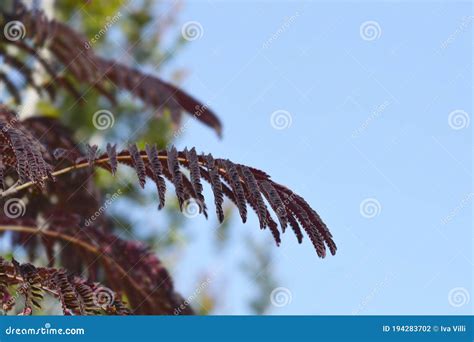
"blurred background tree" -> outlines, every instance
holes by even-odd
[[[171,272],[178,290],[191,288],[190,294],[181,292],[199,314],[228,313],[237,313],[225,300],[226,282],[233,282],[237,273],[248,280],[253,291],[245,305],[248,312],[259,314],[265,313],[270,303],[269,295],[275,284],[271,263],[271,244],[257,243],[246,235],[247,255],[238,255],[242,260],[239,267],[226,267],[225,271],[216,276],[212,265],[200,271],[200,275],[194,280],[179,276],[177,270],[187,274],[186,267],[192,267],[192,261],[186,260],[185,249],[193,248],[198,232],[192,230],[186,217],[179,211],[176,198],[170,195],[167,201],[174,204],[166,206],[160,213],[157,221],[150,213],[156,210],[156,192],[150,188],[141,191],[136,183],[134,171],[120,169],[118,177],[113,179],[100,171],[95,172],[96,183],[105,199],[120,189],[122,196],[107,209],[105,221],[115,233],[127,239],[143,239],[157,254]],[[168,64],[188,42],[182,37],[178,19],[183,3],[178,1],[135,0],[127,1],[87,1],[64,0],[60,1],[33,2],[32,5],[42,9],[49,15],[85,34],[91,46],[97,53],[148,73],[158,75],[178,85],[185,79],[187,72],[185,66],[171,69]],[[84,93],[84,101],[80,103],[66,92],[60,93],[54,104],[27,90],[25,94],[28,99],[21,113],[22,117],[37,114],[59,118],[66,126],[74,128],[76,140],[81,144],[87,142],[104,146],[109,141],[119,143],[119,148],[126,146],[128,142],[136,142],[139,147],[144,147],[145,142],[157,144],[159,148],[164,148],[180,139],[184,133],[193,134],[187,130],[179,131],[175,121],[166,110],[158,119],[153,109],[145,108],[142,103],[125,92],[118,95],[119,103],[115,106],[92,89],[87,89],[79,84],[74,85]],[[227,219],[222,225],[210,217],[209,226],[216,227],[213,231],[215,235],[212,252],[217,260],[221,254],[232,253],[232,246],[227,242],[231,233],[231,220]],[[99,130],[94,126],[93,115],[99,110],[106,110],[112,113],[115,120],[113,126],[105,130]],[[183,280],[196,286],[182,287]],[[232,217],[230,205],[227,209],[226,217]],[[225,126],[224,113],[219,114]],[[220,279],[223,273],[226,279]]]

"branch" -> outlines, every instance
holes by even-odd
[[[22,224],[19,219],[13,220],[13,224],[8,224],[8,219],[0,219],[0,232],[9,231],[30,236],[38,236],[45,247],[51,265],[54,264],[54,250],[52,242],[63,242],[60,250],[61,262],[71,269],[67,264],[73,259],[77,261],[80,255],[79,261],[89,272],[89,277],[96,278],[98,271],[96,264],[97,260],[103,266],[105,277],[110,287],[117,291],[124,291],[130,303],[130,307],[135,314],[172,314],[183,302],[180,296],[175,293],[168,273],[161,264],[161,262],[140,243],[133,241],[125,241],[111,234],[106,234],[93,227],[81,228],[74,225],[66,227],[60,224],[73,221],[73,219],[66,216],[53,216],[48,220],[51,226],[41,229],[26,222]],[[193,314],[189,307],[179,312],[183,314]],[[13,241],[24,241],[25,239],[20,238]],[[32,244],[34,249],[37,244]]]
[[[236,164],[226,159],[215,159],[210,155],[197,155],[195,148],[179,152],[174,148],[158,151],[155,146],[147,145],[145,151],[139,151],[135,144],[129,145],[129,149],[116,153],[116,146],[108,144],[106,153],[99,154],[97,146],[88,146],[87,156],[78,156],[77,152],[58,149],[54,153],[57,158],[69,161],[71,165],[38,177],[20,185],[13,186],[0,194],[2,198],[10,196],[35,185],[74,171],[90,167],[98,166],[114,174],[118,164],[128,165],[136,171],[140,184],[143,188],[148,178],[157,186],[160,208],[164,207],[166,186],[164,178],[168,179],[174,186],[181,210],[187,214],[195,209],[207,216],[207,209],[202,190],[201,180],[208,182],[212,187],[217,216],[220,222],[224,220],[223,206],[223,196],[229,198],[237,207],[243,222],[247,220],[247,204],[256,213],[262,229],[268,227],[278,246],[281,241],[278,225],[272,217],[267,204],[272,208],[284,233],[289,224],[301,244],[303,237],[301,227],[305,230],[320,257],[325,257],[327,246],[333,255],[336,251],[336,246],[326,225],[315,211],[304,199],[287,188],[271,180],[265,172],[240,164]],[[190,179],[181,171],[181,166],[190,170]]]
[[[41,96],[44,90],[54,100],[56,89],[63,89],[67,91],[79,102],[83,102],[82,96],[68,79],[69,75],[79,83],[88,85],[88,89],[92,88],[115,104],[117,96],[110,89],[126,90],[154,111],[156,116],[160,116],[166,108],[170,113],[174,124],[179,126],[183,111],[191,114],[193,118],[210,127],[221,137],[222,125],[219,119],[207,104],[203,104],[182,90],[167,82],[155,76],[147,74],[112,60],[110,61],[96,55],[85,36],[65,24],[54,19],[50,19],[41,11],[32,11],[26,7],[19,1],[14,1],[15,7],[13,11],[0,11],[0,30],[5,33],[8,28],[10,35],[0,35],[0,55],[4,57],[4,62],[21,74],[24,82],[18,86],[23,87],[29,83],[35,87]],[[51,80],[38,85],[33,82],[32,72],[20,58],[19,54],[14,55],[1,45],[16,47],[26,53],[26,57],[30,57],[42,64]],[[22,102],[17,85],[5,74],[0,73],[0,78],[8,85],[7,89],[15,98],[18,103]],[[51,66],[55,63],[62,64],[65,73],[68,77],[63,77]],[[21,22],[21,26],[14,27],[15,31],[6,26],[7,22]],[[47,50],[52,59],[52,63],[42,57],[43,50]],[[7,39],[10,38],[19,38],[20,35],[22,39]]]
[[[23,309],[20,315],[30,315],[37,309],[41,309],[41,303],[43,299],[43,293],[48,293],[59,300],[65,315],[81,315],[98,314],[102,313],[116,315],[128,315],[129,311],[120,300],[118,295],[113,291],[97,283],[89,283],[78,277],[68,275],[65,271],[52,268],[38,268],[29,263],[21,264],[14,259],[11,264],[0,256],[0,303],[4,312],[10,311],[15,305],[19,296],[24,297],[24,304]],[[10,294],[11,288],[15,291],[14,295]]]

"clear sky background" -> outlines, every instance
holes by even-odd
[[[300,2],[191,1],[186,3],[180,24],[195,20],[202,25],[202,36],[188,44],[168,68],[185,67],[191,72],[183,87],[202,101],[209,103],[223,120],[225,137],[220,142],[210,130],[195,122],[188,122],[184,136],[177,143],[178,147],[196,146],[198,150],[264,169],[277,181],[288,186],[306,198],[320,214],[332,231],[338,246],[337,256],[318,259],[308,238],[299,246],[291,233],[284,234],[282,246],[273,250],[279,286],[288,288],[292,301],[282,307],[272,307],[271,314],[472,314],[473,293],[472,208],[474,199],[472,183],[472,39],[473,17],[472,4],[465,2],[416,2],[396,3],[352,2]],[[196,217],[191,224],[196,240],[189,248],[175,280],[176,286],[186,297],[200,284],[187,281],[204,270],[214,270],[212,287],[222,290],[220,296],[227,305],[218,311],[223,314],[246,314],[249,310],[244,304],[254,291],[253,283],[236,274],[237,261],[247,247],[243,236],[273,244],[269,231],[260,231],[254,215],[245,226],[235,219],[232,228],[232,249],[217,261],[212,253],[213,222]],[[279,131],[271,125],[271,115],[278,110],[288,111],[291,125]]]

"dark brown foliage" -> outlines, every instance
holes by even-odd
[[[182,211],[194,200],[199,206],[199,210],[207,219],[207,209],[202,180],[211,185],[217,218],[221,223],[225,220],[223,206],[225,197],[235,204],[244,223],[247,219],[249,207],[257,214],[261,230],[268,227],[278,246],[289,224],[300,244],[305,231],[320,257],[325,257],[327,247],[332,254],[336,254],[336,246],[326,225],[305,200],[284,186],[275,182],[263,171],[207,154],[198,154],[195,148],[178,151],[175,146],[163,151],[148,143],[143,151],[133,142],[125,150],[117,151],[117,145],[108,144],[102,153],[97,146],[77,146],[70,131],[54,119],[35,117],[20,121],[14,112],[0,104],[0,206],[12,196],[27,200],[27,211],[19,218],[0,217],[0,235],[11,231],[13,244],[25,248],[31,261],[36,258],[38,250],[44,250],[49,268],[38,268],[28,263],[8,262],[0,257],[0,302],[5,312],[10,312],[21,296],[23,304],[21,314],[29,315],[39,308],[46,292],[58,299],[65,315],[114,314],[193,314],[192,310],[175,291],[168,273],[157,257],[140,242],[123,240],[111,234],[106,215],[95,215],[104,208],[101,194],[92,177],[95,168],[100,167],[115,175],[120,163],[135,169],[139,184],[143,189],[148,179],[156,185],[159,210],[165,206],[166,179],[172,184]],[[208,107],[174,86],[156,77],[97,56],[84,37],[66,25],[47,18],[41,11],[29,10],[18,1],[14,0],[14,9],[0,13],[0,31],[11,20],[20,20],[25,27],[26,39],[10,40],[4,35],[0,35],[0,56],[3,62],[22,76],[23,84],[0,71],[0,80],[18,104],[21,100],[20,91],[27,85],[54,99],[58,88],[65,89],[79,101],[83,101],[79,87],[91,87],[114,103],[118,91],[128,91],[152,108],[158,116],[167,109],[175,123],[179,124],[183,110],[221,134],[221,122]],[[50,77],[44,84],[36,84],[28,57],[38,62]],[[43,58],[43,48],[52,58]],[[99,284],[97,280],[103,281],[110,289]],[[56,264],[62,265],[64,269],[53,268]],[[127,297],[126,305],[120,300]]]
[[[29,253],[31,259],[35,258],[39,246],[43,246],[47,256],[49,267],[54,266],[58,262],[71,272],[75,274],[86,274],[89,281],[95,282],[101,273],[105,275],[105,281],[116,293],[124,293],[127,297],[131,311],[135,314],[172,314],[183,302],[180,296],[174,292],[172,281],[168,273],[156,256],[148,250],[144,244],[136,241],[128,241],[124,240],[95,228],[91,222],[81,223],[80,217],[57,213],[51,215],[46,225],[40,225],[33,219],[18,219],[0,218],[0,236],[4,231],[1,226],[10,226],[9,231],[13,231],[13,244],[25,247]],[[180,314],[192,314],[191,308],[187,307],[185,311],[181,309]],[[59,247],[60,254],[55,254],[55,247]]]
[[[151,147],[147,143],[146,147],[146,151],[149,167],[152,179],[155,182],[157,189],[159,201],[159,209],[164,208],[165,202],[166,184],[164,179],[162,175],[163,175],[163,170],[162,165],[159,159],[158,151],[155,144]],[[114,157],[115,152],[114,150],[111,156],[109,152],[109,160]]]
[[[60,302],[65,315],[109,314],[116,315],[125,315],[130,313],[115,292],[97,283],[90,283],[79,277],[68,274],[65,270],[60,270],[52,268],[36,267],[29,263],[21,264],[13,259],[11,263],[0,257],[0,303],[4,312],[9,312],[15,305],[22,305],[18,302],[23,301],[21,315],[32,315],[36,309],[40,309],[45,293],[57,298]],[[11,292],[12,286],[15,292]]]
[[[114,173],[118,163],[125,164],[135,169],[141,186],[143,187],[147,177],[157,185],[160,208],[163,207],[165,199],[165,187],[163,178],[167,178],[174,186],[181,210],[187,210],[183,207],[190,198],[196,200],[205,212],[204,198],[202,194],[201,178],[205,180],[212,186],[218,219],[222,222],[224,218],[222,205],[224,195],[236,204],[243,222],[247,219],[247,204],[256,212],[261,228],[269,227],[278,246],[280,242],[280,233],[262,197],[264,196],[278,219],[282,233],[290,222],[299,242],[302,236],[300,226],[305,230],[320,257],[325,257],[327,245],[333,255],[337,250],[329,231],[318,215],[304,199],[285,187],[271,180],[269,176],[262,171],[223,159],[215,159],[210,155],[197,155],[194,150],[185,150],[179,153],[174,146],[168,150],[157,151],[155,146],[149,147],[144,151],[139,151],[135,144],[129,145],[129,149],[117,152],[115,147],[109,145],[106,152],[101,154],[97,146],[88,146],[85,155],[80,154],[77,148],[70,151],[58,149],[53,153],[48,152],[45,147],[24,131],[21,122],[15,122],[15,128],[8,128],[3,135],[7,140],[13,132],[17,132],[14,140],[10,139],[4,148],[3,157],[6,165],[14,168],[21,183],[29,181],[41,186],[47,177],[52,178],[51,167],[43,158],[42,152],[49,156],[53,154],[63,161],[61,165],[65,167],[74,167],[70,170],[96,165]],[[181,170],[182,166],[190,170],[190,180]],[[1,112],[6,116],[13,114],[5,109]],[[1,127],[7,127],[7,123],[0,122]],[[24,149],[28,141],[28,150]]]
[[[115,104],[116,92],[122,90],[128,91],[141,100],[146,105],[154,110],[156,115],[160,115],[166,110],[170,111],[174,124],[179,125],[183,111],[192,115],[196,119],[215,130],[221,136],[222,126],[220,121],[207,105],[201,103],[185,92],[155,76],[149,75],[114,61],[109,61],[96,55],[85,37],[68,26],[53,19],[49,19],[40,11],[30,11],[19,1],[14,1],[14,9],[10,12],[0,12],[0,30],[3,32],[7,23],[11,21],[20,21],[24,26],[25,39],[9,39],[4,34],[0,35],[0,55],[5,63],[22,74],[25,85],[30,85],[41,94],[44,92],[54,99],[57,88],[65,89],[81,103],[82,99],[80,91],[76,89],[70,79],[74,79],[80,83],[95,88],[99,93]],[[32,71],[22,60],[8,52],[5,46],[14,46],[39,62],[51,79],[43,84],[35,84],[32,75]],[[0,80],[4,81],[10,94],[14,97],[17,103],[21,103],[18,86],[5,74],[0,74]],[[47,49],[54,58],[54,64],[47,61],[40,53],[39,48]]]
[[[222,205],[224,195],[237,205],[243,222],[245,222],[247,215],[246,205],[248,204],[256,212],[262,228],[269,227],[278,245],[280,241],[280,233],[265,204],[262,195],[266,198],[278,219],[283,233],[289,221],[300,243],[302,239],[300,224],[304,229],[313,243],[319,256],[325,257],[327,245],[333,255],[336,251],[336,247],[326,226],[315,212],[304,199],[285,187],[271,180],[267,174],[259,170],[242,165],[234,163],[226,159],[215,159],[209,155],[192,155],[188,149],[179,152],[173,147],[168,150],[156,151],[156,147],[148,147],[148,151],[138,151],[134,146],[131,151],[125,150],[118,152],[100,154],[93,163],[110,171],[109,160],[116,160],[135,169],[139,176],[140,184],[144,183],[145,175],[157,185],[159,198],[164,200],[164,186],[156,181],[157,177],[165,177],[174,185],[176,194],[182,211],[187,210],[183,205],[191,198],[200,203],[204,203],[201,190],[201,179],[206,180],[211,186],[215,197],[215,201],[218,218],[222,222],[224,218]],[[79,166],[91,163],[85,156],[75,159],[70,159],[71,165]],[[190,170],[191,180],[181,171],[183,167]]]
[[[42,144],[39,143],[28,130],[24,129],[18,120],[16,114],[10,111],[5,107],[0,104],[0,153],[2,156],[2,174],[4,174],[4,170],[9,167],[15,167],[21,184],[30,181],[34,182],[41,186],[44,184],[45,178],[52,178],[50,165],[44,160],[44,156],[47,152]],[[2,179],[2,188],[4,183]]]
[[[62,175],[60,180],[53,182],[46,182],[44,188],[39,188],[29,189],[29,193],[22,192],[21,195],[26,195],[28,198],[27,210],[25,214],[26,217],[35,218],[40,214],[47,220],[53,207],[56,212],[75,214],[85,218],[91,217],[101,205],[103,201],[100,190],[96,187],[94,178],[90,169],[84,169],[68,174]],[[53,169],[61,169],[69,164],[61,159],[55,159],[54,151],[67,151],[72,159],[87,155],[77,147],[75,142],[72,138],[72,132],[59,123],[59,121],[51,118],[41,117],[32,117],[20,122],[21,126],[32,134],[41,144],[45,146],[46,151],[43,156],[46,162],[51,165]],[[97,224],[105,224],[105,215],[101,215],[96,221]],[[14,172],[10,169],[9,174],[12,179]]]

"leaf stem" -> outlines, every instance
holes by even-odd
[[[148,298],[148,294],[142,289],[114,259],[106,255],[98,248],[84,241],[69,235],[45,229],[40,229],[36,227],[32,227],[11,225],[0,225],[0,231],[12,231],[43,235],[53,238],[62,240],[77,245],[99,257],[104,259],[106,263],[113,265],[123,277],[128,279],[130,283],[144,298]]]
[[[6,190],[0,193],[0,198],[7,197],[17,193],[22,190],[32,187],[36,182],[30,181],[19,185],[14,185]],[[53,172],[50,174],[54,177],[69,173],[74,170],[82,169],[90,166],[88,161],[86,161],[81,163],[70,166]],[[105,158],[98,159],[94,161],[95,165],[106,164],[111,158],[107,157]],[[117,160],[132,160],[132,156],[128,155],[126,156],[117,156]],[[178,160],[182,162],[187,162],[187,159],[178,157]],[[159,156],[159,159],[166,160],[169,158],[166,156]],[[141,154],[142,159],[148,160],[148,156]],[[223,169],[219,168],[219,171],[224,173],[227,172]],[[47,180],[49,177],[43,177],[43,180]],[[204,163],[198,162],[202,165]]]

